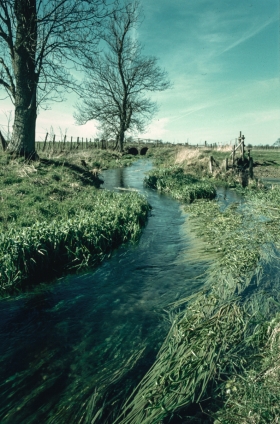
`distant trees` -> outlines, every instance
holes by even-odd
[[[76,120],[79,124],[84,124],[90,120],[97,120],[107,137],[115,137],[119,151],[123,151],[123,146],[125,134],[127,130],[143,132],[145,126],[157,110],[156,104],[146,97],[147,92],[161,91],[167,89],[170,85],[166,73],[158,66],[156,57],[147,57],[142,54],[142,48],[133,33],[139,23],[139,2],[127,2],[122,10],[116,10],[111,16],[103,40],[104,51],[96,57],[89,57],[86,66],[86,78],[84,82],[84,92],[82,101],[75,116]]]
[[[61,95],[61,89],[66,90],[74,87],[74,82],[69,71],[69,62],[79,64],[82,55],[89,51],[95,50],[98,32],[102,21],[106,13],[105,0],[0,0],[0,86],[4,89],[14,105],[14,120],[12,138],[8,148],[11,152],[29,157],[35,156],[35,130],[38,107],[43,101],[58,99]]]

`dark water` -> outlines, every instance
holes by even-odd
[[[138,245],[122,246],[97,269],[80,275],[70,275],[35,291],[15,298],[1,300],[0,315],[0,422],[16,424],[49,423],[69,423],[90,422],[109,387],[113,387],[110,397],[116,395],[116,405],[122,397],[125,378],[131,385],[136,384],[153,362],[156,354],[168,331],[170,324],[165,318],[164,307],[174,301],[197,291],[203,282],[201,275],[207,266],[207,260],[201,255],[192,254],[194,240],[189,234],[186,222],[186,216],[179,203],[168,197],[143,188],[144,173],[152,167],[148,160],[141,160],[129,168],[104,171],[105,187],[109,189],[128,188],[136,189],[146,195],[153,209]],[[103,422],[101,417],[93,422]]]

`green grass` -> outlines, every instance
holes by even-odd
[[[92,173],[89,164],[96,164],[100,158],[86,158],[86,166],[82,166],[81,161],[85,156],[76,155],[68,160],[60,158],[45,158],[33,163],[27,163],[20,159],[14,159],[3,154],[0,158],[0,241],[0,286],[2,293],[27,286],[27,282],[34,284],[59,274],[97,264],[118,245],[129,240],[136,240],[146,219],[149,208],[146,200],[136,193],[117,194],[98,189],[101,182],[96,173]],[[107,159],[112,158],[107,151]],[[106,161],[108,167],[110,162]]]
[[[234,205],[222,211],[217,203],[204,200],[198,200],[187,206],[191,226],[198,237],[204,240],[206,247],[216,258],[206,274],[204,289],[187,299],[183,299],[170,306],[171,330],[157,356],[157,360],[127,401],[115,423],[121,424],[156,423],[166,422],[173,417],[174,422],[204,422],[207,418],[210,422],[221,423],[255,423],[278,422],[280,416],[279,397],[279,377],[280,361],[279,340],[280,286],[277,272],[279,255],[275,249],[280,248],[279,206],[280,196],[280,188],[269,191],[260,191],[245,190],[246,204],[241,207]]]
[[[204,180],[200,180],[189,174],[185,174],[183,169],[177,166],[171,166],[166,168],[161,167],[151,171],[144,180],[144,184],[148,187],[156,189],[161,192],[168,193],[178,200],[188,202],[192,202],[196,199],[203,198],[208,198],[213,199],[216,195],[216,190],[211,182]]]

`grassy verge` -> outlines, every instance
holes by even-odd
[[[101,182],[95,170],[93,173],[89,163],[96,166],[97,162],[94,158],[85,160],[84,151],[82,157],[77,154],[67,160],[60,157],[44,158],[32,164],[3,155],[0,158],[0,200],[1,204],[0,215],[0,285],[2,293],[45,280],[61,273],[98,263],[120,243],[136,239],[146,219],[149,207],[145,199],[135,193],[117,194],[98,189]],[[111,166],[110,161],[105,162],[103,153],[104,166]]]
[[[187,299],[183,299],[170,307],[171,330],[157,356],[157,360],[127,401],[115,423],[121,424],[152,423],[208,422],[223,423],[253,423],[278,422],[280,415],[280,385],[279,380],[280,358],[279,342],[280,286],[278,266],[280,242],[279,212],[280,188],[275,188],[270,191],[245,191],[246,203],[241,207],[234,205],[222,211],[217,203],[204,200],[199,200],[187,206],[193,231],[206,242],[207,248],[216,254],[216,259],[207,274],[204,290]]]

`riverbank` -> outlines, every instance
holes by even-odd
[[[130,155],[122,156],[114,152],[99,151],[74,153],[66,157],[61,155],[44,157],[37,161],[30,163],[2,154],[0,158],[1,181],[0,186],[1,203],[0,220],[1,239],[0,250],[1,259],[0,268],[0,286],[2,294],[20,289],[25,289],[30,285],[39,283],[65,272],[71,272],[97,264],[117,246],[124,242],[137,239],[146,220],[149,208],[147,201],[136,193],[124,193],[122,196],[99,189],[102,182],[102,169],[129,165],[136,159]]]
[[[226,208],[217,202],[210,202],[201,198],[186,206],[191,227],[198,238],[206,242],[206,249],[217,257],[205,275],[204,289],[188,299],[182,299],[171,306],[172,317],[171,330],[159,352],[156,361],[125,405],[115,423],[127,424],[164,422],[179,423],[187,422],[206,423],[236,423],[236,416],[240,422],[277,422],[280,415],[279,353],[280,289],[279,271],[280,247],[279,213],[280,187],[274,187],[270,190],[255,187],[243,190],[244,202]],[[168,185],[170,194],[178,198],[178,179],[174,173],[174,185],[170,181],[172,174],[165,175],[162,171],[160,185],[164,187]],[[181,192],[184,199],[185,183],[182,178]]]

